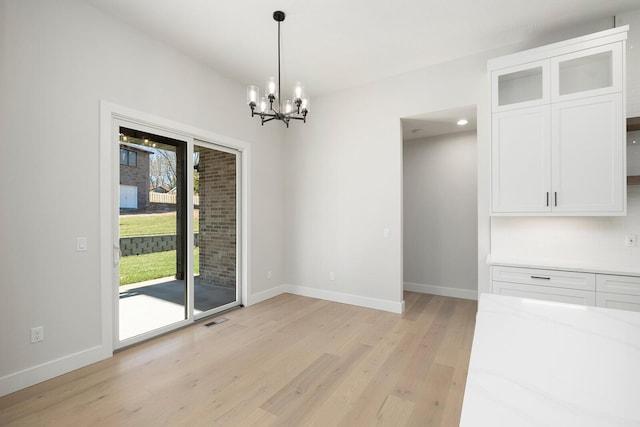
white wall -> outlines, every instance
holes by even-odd
[[[400,118],[467,105],[478,105],[478,288],[481,293],[489,291],[489,269],[485,262],[490,250],[489,185],[490,146],[489,139],[488,81],[486,75],[486,61],[491,58],[524,49],[609,28],[613,20],[608,17],[556,33],[547,32],[542,39],[453,61],[336,93],[314,98],[307,125],[292,127],[286,134],[285,189],[285,280],[291,291],[395,311],[402,306],[403,273],[402,268],[402,146]],[[385,239],[382,231],[389,228],[389,237]],[[335,280],[328,279],[331,271],[335,272]]]
[[[99,210],[99,100],[104,100],[251,143],[251,225],[250,270],[253,274],[251,290],[254,295],[283,283],[283,217],[282,130],[278,127],[261,127],[259,121],[249,117],[243,85],[227,80],[209,69],[162,45],[83,2],[71,0],[1,0],[0,8],[0,177],[3,187],[0,209],[1,282],[3,294],[0,303],[0,395],[91,361],[107,340],[101,337],[100,264],[100,216],[111,214]],[[45,341],[30,345],[30,327],[45,326]],[[88,251],[75,252],[75,238],[88,237]],[[265,276],[268,270],[274,271],[270,282]]]
[[[293,128],[287,135],[286,166],[285,216],[287,224],[286,245],[286,280],[291,285],[301,287],[329,298],[338,294],[347,294],[355,304],[381,302],[391,309],[401,308],[403,283],[402,248],[402,141],[400,118],[464,105],[483,104],[486,56],[477,56],[406,74],[363,87],[316,98],[307,125]],[[335,280],[329,280],[329,271],[335,271]],[[389,228],[389,238],[384,237],[384,228]]]
[[[593,267],[603,266],[612,270],[638,270],[640,263],[640,249],[636,247],[625,247],[625,234],[634,234],[640,237],[640,186],[628,186],[627,217],[496,217],[492,219],[492,256],[517,262],[533,263],[563,266]]]
[[[472,299],[477,298],[477,248],[478,238],[477,215],[477,135],[472,131],[404,141],[403,162],[404,200],[404,289]]]

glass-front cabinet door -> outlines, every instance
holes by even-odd
[[[493,84],[492,103],[492,111],[497,112],[517,108],[530,107],[549,103],[549,60],[544,60],[498,70],[492,73]]]
[[[590,96],[597,96],[622,91],[622,43],[614,43],[551,58],[552,80],[552,102],[565,101]]]

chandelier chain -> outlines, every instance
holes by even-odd
[[[281,36],[280,27],[281,21],[277,21],[278,31],[278,45],[277,49],[278,57],[278,103],[279,111],[282,112],[282,108],[281,87],[281,55],[280,50],[281,40]]]

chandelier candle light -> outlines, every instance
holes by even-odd
[[[247,87],[247,102],[251,109],[251,116],[258,115],[261,119],[261,124],[275,119],[280,120],[288,127],[290,120],[301,120],[306,123],[306,117],[309,111],[310,102],[304,91],[304,87],[298,82],[295,86],[292,100],[285,100],[283,104],[280,94],[280,84],[281,80],[280,63],[280,24],[285,18],[285,13],[281,11],[276,11],[272,14],[274,19],[278,24],[278,76],[277,85],[273,76],[268,80],[266,86],[265,96],[260,97],[260,92],[258,87],[252,85]]]

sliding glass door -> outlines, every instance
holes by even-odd
[[[190,138],[143,125],[115,120],[113,126],[118,153],[117,208],[114,242],[114,271],[116,279],[116,348],[135,343],[190,323],[197,319],[240,304],[239,279],[239,226],[240,152],[201,141],[195,142]]]

